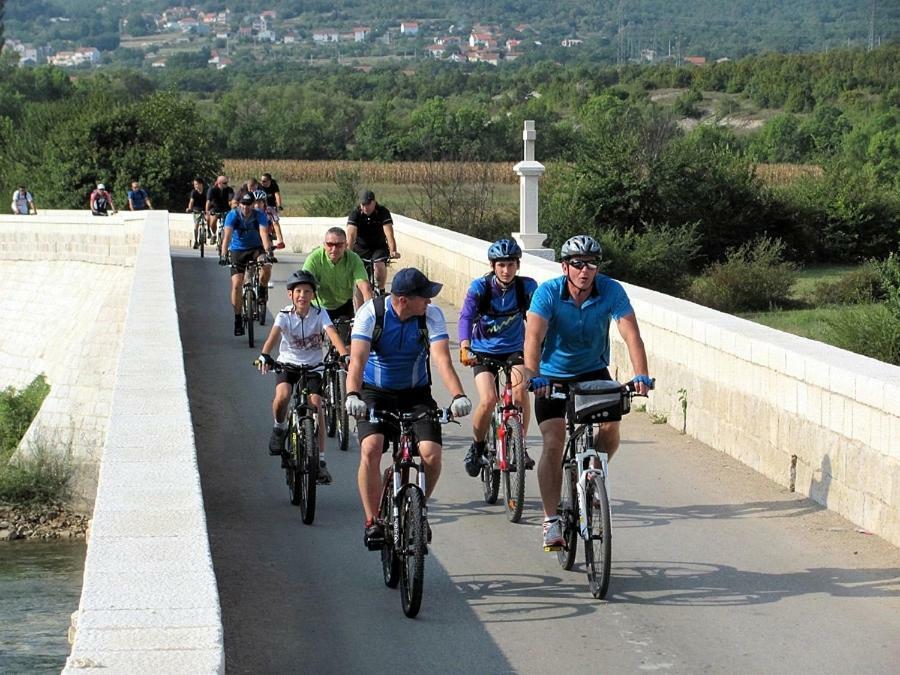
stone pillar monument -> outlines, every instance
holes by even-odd
[[[524,160],[516,164],[513,169],[520,177],[520,231],[512,234],[514,238],[525,252],[551,260],[555,259],[554,249],[542,248],[546,236],[538,231],[538,182],[546,169],[542,164],[534,160],[534,143],[536,136],[534,120],[525,120],[523,134],[524,146]]]

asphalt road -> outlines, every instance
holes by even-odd
[[[623,422],[623,446],[612,465],[613,575],[607,602],[592,599],[580,561],[567,573],[540,546],[540,517],[535,476],[530,472],[524,523],[508,524],[501,507],[483,504],[479,483],[465,474],[461,461],[468,442],[468,426],[445,428],[445,470],[429,511],[435,537],[426,564],[425,598],[418,619],[403,616],[398,592],[382,585],[379,555],[363,549],[363,517],[356,486],[357,446],[342,454],[330,439],[326,457],[336,483],[320,490],[315,524],[303,526],[298,507],[291,506],[279,461],[267,454],[274,378],[261,376],[250,366],[258,351],[249,349],[245,339],[233,337],[226,270],[186,249],[173,252],[178,313],[210,539],[225,628],[226,669],[231,673],[462,673],[620,673],[641,672],[894,673],[900,660],[900,551],[822,508],[770,482],[744,466],[635,412]],[[283,282],[301,257],[283,255],[273,277]],[[444,306],[454,338],[456,308]],[[539,439],[531,436],[532,455],[539,456]],[[279,282],[271,296],[286,297]],[[445,401],[447,392],[437,388],[436,400]],[[463,381],[474,392],[469,371]]]

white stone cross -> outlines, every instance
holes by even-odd
[[[553,249],[541,247],[547,236],[538,231],[538,183],[546,168],[542,164],[534,160],[534,142],[536,137],[535,124],[533,120],[525,120],[523,134],[524,146],[524,160],[516,164],[513,169],[520,177],[520,231],[512,235],[520,245],[524,252],[552,260],[556,257]]]

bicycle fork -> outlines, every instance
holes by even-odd
[[[576,486],[579,509],[579,530],[581,538],[587,541],[588,535],[587,508],[586,488],[588,480],[592,479],[595,475],[599,475],[604,481],[607,492],[609,495],[608,470],[608,454],[591,450],[584,453],[579,453],[575,456],[579,466],[583,466],[583,462],[585,458],[599,459],[600,466],[581,470]]]

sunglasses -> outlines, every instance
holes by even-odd
[[[578,270],[586,268],[589,270],[597,270],[599,266],[597,262],[591,262],[583,260],[572,260],[567,262],[568,265]]]
[[[324,244],[328,247],[333,247],[338,248],[346,246],[346,242],[333,242],[325,241]]]

